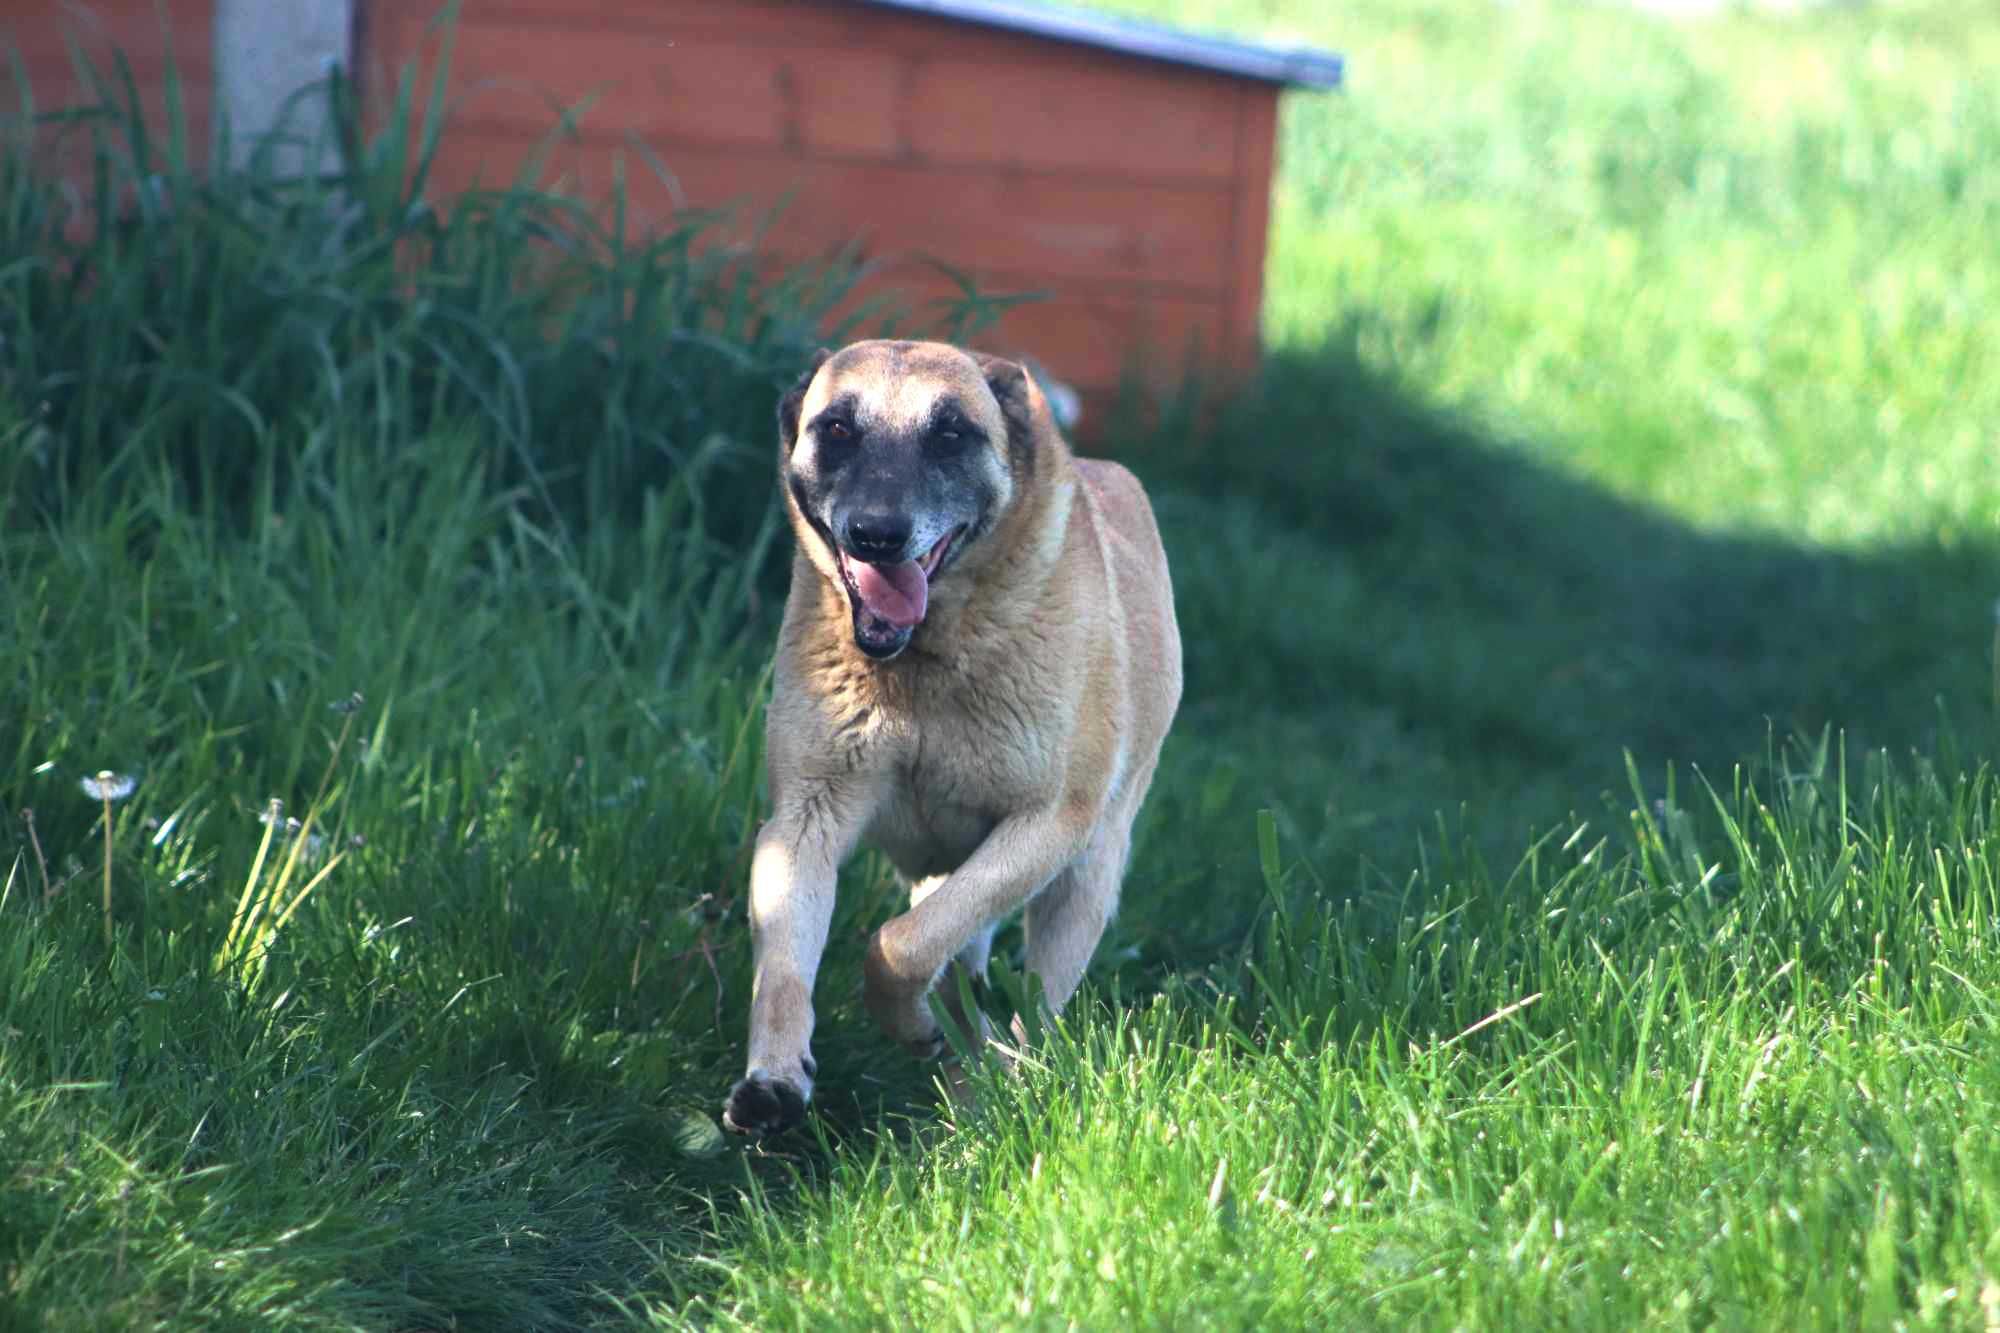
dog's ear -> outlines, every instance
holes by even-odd
[[[1043,431],[1054,432],[1054,423],[1045,399],[1030,373],[1019,362],[976,352],[975,358],[1008,426],[1008,454],[1016,469],[1024,474],[1033,472],[1036,450]]]
[[[1025,368],[1017,362],[982,353],[975,353],[975,359],[1012,432],[1031,432],[1033,423],[1029,395],[1032,389],[1030,378]]]
[[[829,349],[822,347],[814,352],[802,374],[780,399],[777,412],[782,452],[788,454],[796,441],[802,404],[805,394],[819,370],[832,354]]]

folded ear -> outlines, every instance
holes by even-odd
[[[817,373],[831,355],[829,348],[821,347],[813,353],[805,370],[781,398],[778,407],[778,420],[782,453],[788,454],[796,441],[803,398]]]
[[[1056,428],[1047,402],[1031,374],[1018,362],[982,353],[972,353],[1008,424],[1010,458],[1022,472],[1032,472],[1036,445],[1044,431],[1054,434]]]

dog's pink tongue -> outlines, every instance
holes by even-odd
[[[853,566],[856,588],[867,611],[898,629],[909,629],[923,620],[927,606],[927,576],[919,564],[913,560],[885,567],[856,561]]]

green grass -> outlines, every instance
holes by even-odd
[[[1351,60],[1343,93],[1291,97],[1284,110],[1266,326],[1281,345],[1313,347],[1338,327],[1371,366],[1431,400],[1463,408],[1535,454],[1703,526],[1758,527],[1821,543],[1982,538],[2000,523],[1989,422],[2000,407],[1992,315],[2000,269],[1990,237],[2000,213],[2000,88],[1980,73],[2000,58],[2000,30],[1986,6],[1949,0],[1830,7],[1811,17],[1726,17],[1685,25],[1629,14],[1622,5],[1397,3],[1313,5],[1291,0],[1113,0],[1108,7],[1342,50]]]
[[[1993,786],[1875,770],[1867,799],[1826,771],[1792,772],[1777,810],[1742,792],[1642,829],[1636,854],[1613,858],[1583,830],[1542,845],[1506,885],[1467,865],[1438,867],[1385,929],[1352,899],[1271,923],[1224,1005],[1187,984],[1069,1026],[1019,1082],[987,1085],[988,1105],[921,1162],[890,1154],[843,1161],[798,1217],[758,1211],[745,1256],[713,1308],[748,1327],[847,1325],[1165,1327],[1544,1327],[1980,1325],[2000,1311],[2000,1151],[1993,932]]]
[[[1110,431],[1157,495],[1188,652],[1188,697],[1146,813],[1125,907],[1073,1012],[964,1117],[940,1111],[923,1071],[874,1036],[857,1000],[861,942],[897,896],[879,861],[850,868],[823,983],[813,1130],[753,1151],[721,1138],[712,1113],[740,1063],[748,984],[742,888],[758,807],[760,700],[786,541],[769,503],[769,406],[845,288],[839,268],[764,278],[690,231],[639,246],[559,199],[508,189],[446,218],[409,207],[411,91],[390,134],[345,150],[347,200],[250,176],[197,183],[172,135],[137,144],[123,115],[99,123],[100,189],[135,206],[116,227],[81,217],[16,155],[0,187],[0,811],[0,1323],[26,1327],[546,1328],[615,1325],[1054,1327],[2000,1327],[2000,785],[1993,777],[2000,453],[1991,448],[2000,104],[1979,74],[2000,52],[2000,19],[1944,5],[1677,26],[1598,8],[1214,2],[1183,16],[1345,49],[1352,88],[1287,108],[1264,379],[1205,426]],[[253,967],[221,966],[245,884],[292,893],[340,855]],[[112,944],[104,942],[104,809],[80,784],[106,767],[139,780],[111,810]],[[269,799],[309,825],[264,843]]]

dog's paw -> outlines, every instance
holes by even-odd
[[[722,1116],[723,1127],[735,1133],[761,1137],[785,1131],[802,1123],[805,1116],[807,1094],[788,1081],[771,1075],[762,1070],[753,1070],[732,1087],[725,1101]]]
[[[913,997],[907,993],[889,997],[878,997],[878,1002],[868,1006],[882,1032],[922,1062],[942,1057],[949,1048],[945,1032],[930,1010],[926,994],[918,991]]]
[[[902,1045],[918,1061],[926,1063],[941,1060],[952,1051],[948,1040],[942,1028],[932,1022],[927,1034],[902,1040]]]

